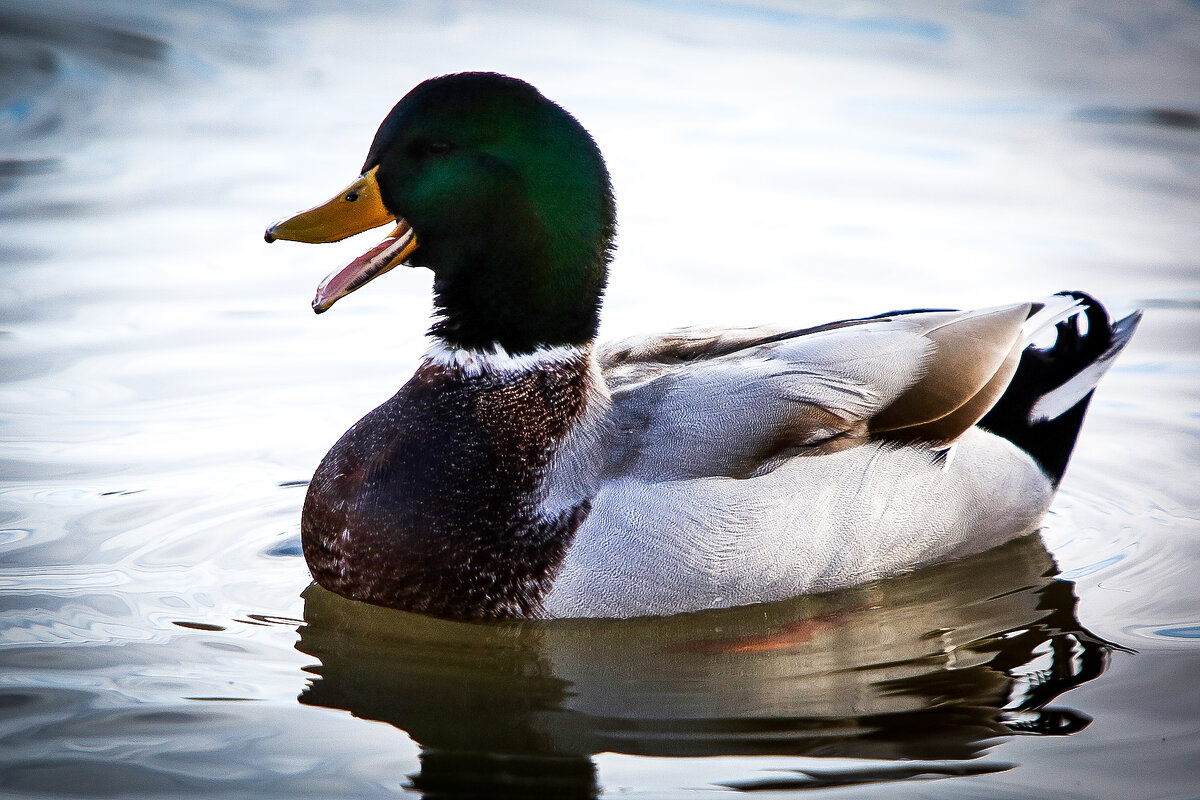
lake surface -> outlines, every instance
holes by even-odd
[[[1200,796],[1200,153],[1200,2],[1166,2],[797,3],[777,1],[326,3],[252,0],[161,2],[0,2],[0,437],[0,797],[779,797],[812,791],[840,797],[1193,798]],[[981,307],[1082,287],[1119,312],[1144,307],[1142,329],[1098,391],[1066,481],[1040,534],[966,560],[842,593],[667,619],[464,626],[358,605],[311,587],[297,538],[305,481],[336,436],[405,381],[422,353],[429,309],[429,274],[398,269],[317,319],[308,307],[318,280],[374,240],[317,247],[262,244],[268,222],[324,199],[355,177],[377,124],[398,97],[426,76],[488,68],[527,78],[591,129],[611,165],[622,225],[601,335],[610,338],[690,323],[811,323],[911,306]]]

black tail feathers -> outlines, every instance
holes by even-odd
[[[1057,294],[1080,300],[1080,313],[1056,324],[1056,342],[1047,349],[1027,347],[1007,389],[993,408],[984,416],[979,425],[1011,441],[1032,455],[1056,486],[1063,476],[1096,384],[1130,339],[1141,317],[1139,310],[1112,324],[1103,306],[1084,292],[1070,291]],[[1086,320],[1086,332],[1080,327]]]

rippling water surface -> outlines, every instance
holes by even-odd
[[[1200,794],[1200,413],[1200,3],[943,3],[627,2],[607,3],[133,2],[0,2],[0,415],[0,795],[16,797],[174,797],[730,796],[827,789],[842,797],[1194,797]],[[336,436],[400,385],[423,352],[429,276],[397,270],[317,320],[307,306],[318,279],[366,244],[266,248],[260,234],[269,221],[323,199],[354,177],[379,119],[406,90],[429,75],[492,68],[527,78],[580,117],[607,154],[618,195],[621,231],[602,333],[606,338],[694,322],[806,324],[900,307],[992,305],[1074,287],[1093,290],[1116,311],[1145,307],[1142,329],[1098,392],[1070,471],[1041,535],[959,562],[836,595],[667,619],[471,626],[363,607],[309,587],[297,527],[306,478]]]

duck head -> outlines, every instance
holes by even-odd
[[[317,313],[401,263],[433,270],[435,306],[440,315],[430,332],[456,347],[488,351],[498,346],[512,354],[528,353],[542,347],[584,344],[594,339],[615,226],[615,210],[608,173],[598,149],[589,134],[570,114],[523,81],[492,73],[462,73],[428,80],[414,88],[387,114],[374,139],[359,177],[330,201],[272,225],[266,231],[266,241],[332,242],[395,221],[395,227],[380,244],[324,279],[312,304]]]

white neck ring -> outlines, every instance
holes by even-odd
[[[586,355],[588,348],[570,345],[539,348],[533,352],[515,355],[509,353],[498,344],[491,350],[477,350],[456,348],[436,338],[424,356],[427,363],[456,371],[469,378],[483,374],[508,374],[560,367],[576,361]]]

